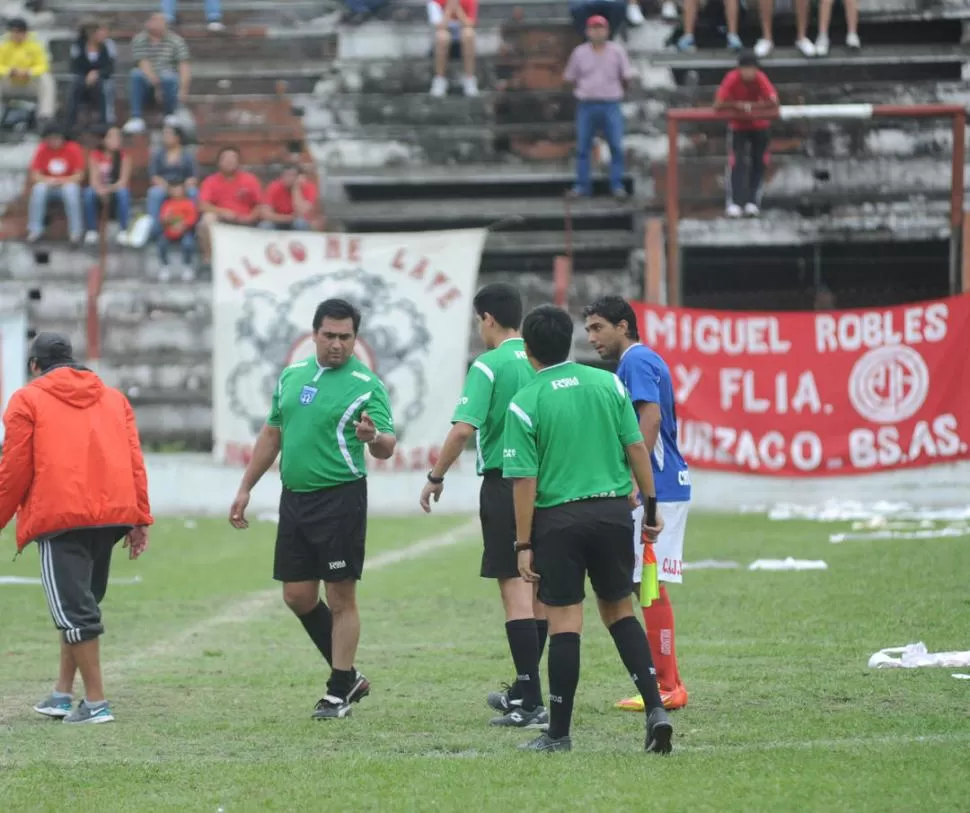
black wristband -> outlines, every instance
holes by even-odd
[[[532,544],[529,542],[520,542],[516,541],[513,546],[516,553],[529,550],[532,550]]]
[[[657,501],[656,497],[647,497],[646,501],[644,518],[645,520],[645,524],[649,527],[653,527],[656,525],[657,511]]]
[[[432,471],[429,471],[427,475],[427,479],[429,483],[436,485],[444,484],[444,477],[434,477]]]

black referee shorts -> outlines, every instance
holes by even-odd
[[[480,572],[481,578],[502,579],[519,577],[517,558],[514,547],[516,533],[513,497],[513,480],[503,478],[501,470],[493,469],[484,473],[480,490],[480,520],[484,544]]]
[[[310,492],[295,492],[284,488],[281,497],[274,561],[274,579],[283,582],[316,581],[335,582],[361,579],[364,561],[367,515],[367,480],[362,478],[356,481],[331,488]]]
[[[538,596],[542,603],[552,606],[568,606],[580,603],[586,598],[584,588],[587,573],[596,596],[604,601],[617,601],[631,594],[634,567],[633,534],[633,521],[628,501],[624,498],[585,500],[537,510],[535,514],[533,536],[534,568],[540,576]]]

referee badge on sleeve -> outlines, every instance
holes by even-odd
[[[305,406],[310,404],[315,398],[318,392],[318,388],[307,385],[302,388],[300,395],[300,403]]]

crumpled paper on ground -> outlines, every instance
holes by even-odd
[[[760,559],[753,562],[747,567],[749,571],[761,570],[770,571],[793,571],[816,570],[827,570],[828,566],[825,561],[817,560],[801,560],[788,557],[782,560],[776,559]]]
[[[970,651],[957,651],[934,653],[929,653],[926,646],[922,641],[902,647],[886,648],[872,655],[868,662],[869,668],[901,668],[942,667],[951,668],[970,667]]]

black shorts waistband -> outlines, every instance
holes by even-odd
[[[503,470],[498,468],[483,470],[482,477],[486,479],[492,479],[496,478],[501,479],[503,478]]]
[[[282,492],[288,495],[292,495],[298,498],[325,495],[336,493],[342,490],[349,489],[366,483],[366,477],[362,477],[354,480],[328,487],[311,491],[295,491],[285,486],[282,487]]]

